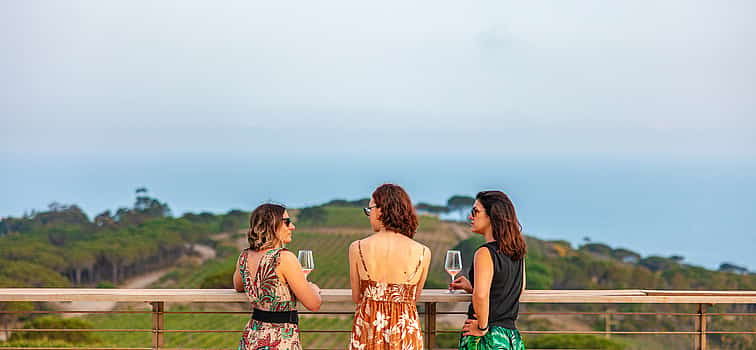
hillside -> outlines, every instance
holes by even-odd
[[[118,286],[125,279],[158,269],[170,269],[152,288],[230,288],[237,253],[246,246],[245,229],[248,212],[234,210],[226,214],[188,214],[176,219],[154,208],[165,204],[152,200],[152,207],[137,203],[131,209],[120,209],[116,215],[100,215],[90,222],[77,206],[59,206],[21,218],[9,218],[1,221],[7,235],[0,237],[0,287]],[[546,241],[528,236],[527,283],[529,289],[603,289],[646,288],[651,289],[756,290],[756,280],[753,275],[713,271],[681,263],[679,257],[643,257],[634,252],[597,243],[574,247],[564,241]],[[370,234],[369,223],[357,203],[344,202],[302,209],[289,209],[297,225],[289,250],[310,249],[314,252],[316,268],[309,278],[324,288],[348,288],[347,249],[349,244]],[[471,264],[473,250],[482,243],[480,236],[471,235],[464,224],[441,221],[434,216],[422,215],[416,239],[430,247],[433,252],[431,270],[425,288],[445,288],[449,278],[442,267],[446,249],[463,250],[463,262],[466,268]],[[645,347],[686,348],[686,340],[672,337],[617,337],[608,342],[599,337],[547,336],[528,335],[529,348],[545,346],[556,337],[559,341],[581,343],[583,347],[636,349]],[[595,317],[522,316],[520,326],[525,329],[551,330],[566,329],[603,329],[603,322]],[[207,317],[197,325],[190,316],[172,315],[171,327],[203,329],[210,326],[229,329],[240,328],[246,316]],[[614,319],[613,329],[631,330],[648,328],[676,330],[690,326],[679,320],[657,320],[627,316]],[[170,341],[177,346],[202,346],[223,341],[224,346],[233,347],[234,337],[221,338],[212,334],[198,334],[183,340]],[[103,315],[84,318],[100,326],[139,325],[147,321],[135,316]],[[521,311],[556,311],[566,307],[573,311],[604,311],[605,305],[529,305]],[[710,326],[734,329],[756,330],[756,322],[751,318],[732,320],[712,318]],[[310,317],[307,321],[312,328],[349,328],[349,320],[338,317]],[[711,336],[713,344],[727,344],[730,349],[748,349],[754,341],[746,336]],[[199,243],[212,247],[217,257],[203,262],[191,258],[191,246]],[[148,338],[103,335],[101,341],[110,345],[128,340],[128,345],[143,346]],[[307,334],[304,341],[317,346],[338,346],[339,338]],[[653,311],[690,312],[689,306],[655,305]],[[456,329],[460,321],[451,318],[438,322],[441,329]],[[617,311],[651,311],[639,305],[616,305]],[[439,344],[454,346],[455,335],[440,335]],[[3,304],[0,308],[29,309],[30,306]],[[227,306],[232,310],[247,310],[243,305]],[[190,306],[174,305],[171,310],[183,310]],[[747,311],[731,307],[726,311]],[[200,305],[191,305],[191,309],[204,308]]]

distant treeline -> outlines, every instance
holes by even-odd
[[[298,218],[313,226],[325,225],[327,216],[324,207],[368,207],[370,199],[368,198],[356,199],[358,200],[335,199],[320,205],[302,208],[299,212]],[[467,212],[473,204],[475,199],[469,196],[455,195],[448,199],[446,205],[437,205],[422,202],[415,204],[415,208],[418,213],[436,216],[455,212],[459,213],[459,220],[465,220]]]
[[[77,205],[50,204],[48,211],[33,212],[18,218],[4,218],[0,223],[0,287],[64,287],[74,285],[95,285],[104,281],[115,284],[130,276],[167,266],[192,249],[192,245],[200,241],[209,233],[239,230],[245,223],[248,213],[235,210],[223,215],[216,215],[208,213],[183,215],[179,218],[171,218],[168,205],[147,195],[146,189],[139,188],[133,208],[120,208],[113,213],[106,211],[95,216],[92,221]]]
[[[623,248],[614,249],[605,244],[599,243],[590,243],[590,239],[586,237],[586,244],[580,246],[580,250],[601,257],[608,258],[627,263],[638,264],[647,268],[652,271],[670,270],[683,264],[684,257],[677,255],[668,257],[652,256],[642,258],[640,254]],[[472,196],[454,195],[447,200],[446,205],[438,205],[421,202],[414,205],[418,213],[434,215],[454,213],[458,213],[460,220],[466,220],[467,214],[475,200]],[[326,223],[326,214],[325,207],[334,206],[357,207],[367,207],[369,203],[369,197],[355,200],[336,199],[320,205],[303,208],[299,213],[299,219],[304,220],[311,225],[322,225]],[[744,275],[749,274],[755,274],[744,267],[728,262],[722,262],[717,271]],[[565,250],[566,247],[570,247],[570,243],[566,241],[554,241],[553,243],[562,247],[553,248],[559,250]]]

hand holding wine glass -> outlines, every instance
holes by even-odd
[[[309,273],[315,268],[313,255],[311,250],[300,250],[298,253],[298,260],[302,268],[303,273],[304,273],[306,278]]]
[[[446,255],[445,262],[445,270],[451,277],[452,284],[454,281],[456,276],[462,269],[461,252],[458,250],[449,250]],[[450,288],[450,294],[452,291]]]
[[[462,290],[468,293],[472,293],[473,289],[471,284],[467,277],[463,275],[461,275],[455,279],[449,284],[449,288],[452,290]]]

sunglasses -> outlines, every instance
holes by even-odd
[[[377,208],[377,206],[371,206],[363,208],[363,211],[366,216],[370,216],[371,211],[373,208]]]
[[[472,207],[471,211],[471,215],[472,217],[476,217],[476,215],[481,211],[475,207]]]
[[[291,218],[290,217],[288,218],[282,218],[283,222],[287,228],[289,226],[293,223],[291,222],[293,222]]]

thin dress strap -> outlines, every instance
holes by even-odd
[[[411,281],[415,276],[416,275],[423,260],[425,251],[425,248],[422,249],[422,254],[416,266],[415,270],[406,281],[407,282]]]
[[[368,280],[371,280],[370,276],[365,263],[361,247],[361,241],[358,241],[358,247],[359,251],[360,259],[362,263],[363,269],[365,270]]]

